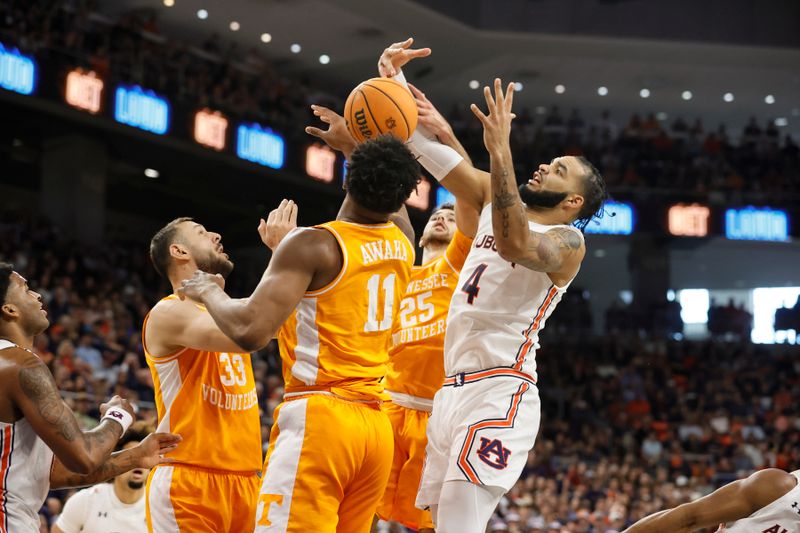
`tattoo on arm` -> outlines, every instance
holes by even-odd
[[[78,425],[72,413],[61,399],[51,373],[43,362],[36,360],[20,369],[19,378],[20,388],[36,407],[41,417],[50,425],[57,429],[59,435],[67,441],[71,442],[75,440],[80,432]]]
[[[134,454],[129,450],[124,450],[119,452],[115,452],[107,461],[91,474],[85,475],[78,474],[73,472],[68,469],[56,459],[51,477],[51,488],[74,488],[92,485],[100,483],[136,468],[137,465]]]
[[[510,235],[510,229],[512,217],[517,218],[517,222],[527,226],[525,212],[518,192],[510,190],[509,185],[509,177],[514,181],[513,174],[509,176],[510,173],[506,167],[492,168],[491,175],[493,189],[498,191],[494,195],[492,204],[495,210],[499,212],[501,218],[502,236],[507,239]]]
[[[121,435],[121,426],[115,422],[107,421],[103,422],[95,429],[85,433],[81,431],[73,414],[61,398],[52,375],[46,365],[38,359],[20,368],[19,379],[20,386],[23,392],[36,407],[37,411],[44,421],[55,429],[58,435],[68,442],[73,443],[80,437],[87,453],[92,456],[96,448],[103,448],[102,453],[107,453],[115,444]]]
[[[565,259],[572,253],[581,249],[583,243],[581,238],[575,231],[565,228],[560,228],[544,233],[531,231],[526,255],[518,263],[533,270],[547,272],[555,272],[561,269]]]

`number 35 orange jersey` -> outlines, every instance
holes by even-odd
[[[338,276],[327,286],[307,293],[281,329],[278,338],[284,366],[284,377],[287,395],[315,391],[326,391],[348,399],[361,400],[375,400],[388,399],[380,380],[386,373],[393,321],[398,302],[409,281],[414,258],[414,248],[402,231],[393,223],[364,225],[341,221],[333,221],[316,227],[329,231],[337,240],[343,255],[343,267]]]

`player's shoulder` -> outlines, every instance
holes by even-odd
[[[792,474],[781,469],[775,468],[767,468],[753,473],[747,480],[749,484],[766,487],[775,487],[786,492],[796,487],[798,483],[798,479]]]
[[[0,351],[0,373],[17,372],[22,368],[31,369],[47,368],[46,364],[36,355],[32,352],[18,346],[14,345]]]
[[[753,503],[754,507],[761,508],[771,503],[797,487],[798,483],[798,479],[792,474],[780,469],[774,468],[768,468],[754,473],[744,480],[742,486],[747,499]]]
[[[204,312],[204,305],[187,298],[182,300],[177,297],[167,297],[155,304],[148,314],[148,325],[149,327],[176,322],[180,322],[189,316]]]

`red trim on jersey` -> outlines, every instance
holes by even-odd
[[[488,377],[503,376],[514,377],[532,381],[535,384],[536,380],[528,374],[508,367],[502,367],[471,373],[464,373],[461,382],[461,384],[477,381]],[[443,384],[444,386],[453,385],[458,382],[458,376],[450,376],[445,379]]]
[[[10,469],[10,457],[13,437],[12,426],[6,426],[3,430],[0,436],[0,533],[8,533],[7,526],[7,512],[6,505],[7,503],[6,496],[8,489],[6,485],[8,472]]]
[[[558,292],[557,288],[552,285],[546,297],[537,314],[528,329],[523,332],[526,339],[520,349],[517,356],[516,362],[513,367],[517,370],[521,369],[527,355],[534,343],[532,339],[528,336],[534,331],[537,331],[540,323],[550,305]]]
[[[510,409],[504,419],[495,419],[482,421],[469,427],[467,434],[458,459],[458,463],[462,470],[472,483],[481,485],[482,483],[474,469],[468,460],[468,455],[476,434],[480,429],[489,428],[505,428],[512,427],[521,401],[521,396],[531,387],[527,382],[523,382],[517,392],[513,395]]]

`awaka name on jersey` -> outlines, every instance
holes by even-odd
[[[202,394],[204,400],[217,408],[234,411],[247,410],[258,404],[257,392],[254,387],[250,392],[241,394],[232,394],[221,391],[217,388],[202,384]]]
[[[400,240],[379,240],[365,243],[360,245],[364,265],[368,265],[378,261],[395,260],[408,261],[408,249],[404,242]]]

